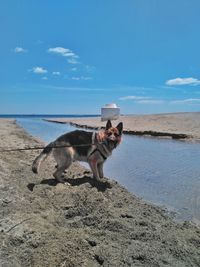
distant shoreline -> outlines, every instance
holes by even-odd
[[[101,114],[0,114],[0,119],[5,118],[13,118],[32,117],[36,117],[43,118],[41,117],[49,118],[47,117],[60,118],[78,118],[97,117],[101,117]],[[175,115],[186,114],[184,115],[191,114],[200,114],[200,110],[199,112],[174,112],[162,113],[144,114],[121,114],[121,117],[129,117],[136,116],[134,117],[147,116],[160,116],[171,115]]]
[[[98,117],[101,115],[95,114],[90,114],[92,115],[86,114],[55,114],[0,114],[0,118],[18,118],[59,118],[72,118],[77,117],[75,118],[90,117]]]
[[[195,113],[169,113],[165,114],[145,115],[127,115],[121,116],[119,120],[113,121],[114,125],[122,121],[124,124],[124,133],[126,134],[144,136],[150,136],[164,138],[169,138],[182,140],[193,141],[200,141],[200,112]],[[101,121],[100,117],[94,117],[90,118],[64,118],[44,119],[47,121],[57,123],[67,123],[73,126],[81,128],[98,130],[97,129],[105,127],[105,122]]]

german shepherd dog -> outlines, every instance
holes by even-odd
[[[105,130],[98,132],[90,132],[78,130],[73,131],[65,134],[59,137],[53,142],[47,145],[44,149],[39,156],[37,156],[32,165],[32,170],[34,173],[38,173],[38,170],[41,163],[52,151],[55,159],[57,163],[56,170],[53,175],[58,182],[64,182],[63,174],[67,168],[71,165],[73,161],[81,161],[88,162],[93,174],[93,177],[98,180],[104,178],[103,169],[103,165],[106,160],[112,153],[113,149],[114,149],[120,144],[123,129],[123,125],[121,121],[116,127],[112,127],[111,121],[108,119]]]

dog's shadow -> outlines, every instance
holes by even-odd
[[[110,183],[107,181],[102,181],[96,180],[93,178],[89,176],[84,175],[83,177],[73,178],[66,178],[65,177],[64,182],[68,183],[72,186],[78,186],[83,184],[88,183],[92,186],[90,187],[96,187],[98,191],[103,192],[107,189],[112,187]],[[34,191],[33,190],[36,185],[44,185],[55,186],[60,183],[60,182],[55,179],[51,178],[47,179],[42,180],[40,183],[29,183],[27,186],[30,191]]]

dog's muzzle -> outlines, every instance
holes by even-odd
[[[116,148],[118,143],[118,142],[115,138],[114,140],[110,139],[109,138],[108,143],[111,148]]]

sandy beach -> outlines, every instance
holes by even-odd
[[[121,116],[119,120],[114,121],[113,123],[116,124],[122,121],[124,125],[124,133],[128,134],[139,135],[147,135],[160,137],[164,137],[178,139],[184,139],[192,141],[200,141],[200,112],[192,113],[171,113],[167,114],[145,115],[137,115]],[[50,121],[61,123],[69,123],[76,126],[84,128],[92,128],[90,129],[100,128],[105,126],[105,122],[101,122],[100,116],[95,118],[69,118],[47,119]]]
[[[115,181],[107,179],[107,183],[98,183],[93,180],[89,171],[75,162],[66,173],[67,184],[57,184],[51,175],[56,164],[50,156],[42,166],[39,175],[33,174],[31,170],[32,163],[39,151],[31,150],[0,154],[0,267],[20,267],[24,266],[39,267],[73,267],[82,266],[86,267],[111,266],[118,267],[125,266],[200,266],[200,228],[188,222],[178,224],[174,221],[160,208],[146,203],[133,195]],[[0,148],[19,148],[42,145],[40,141],[29,135],[12,120],[0,119]],[[170,119],[170,124],[160,129],[178,133],[193,134],[193,138],[199,138],[199,114],[194,115],[192,124],[190,114],[180,115],[173,121],[166,114],[166,121]],[[143,126],[139,116],[131,117],[127,116],[122,119],[128,131],[130,125],[141,130],[150,129],[148,124]],[[163,115],[149,116],[153,120],[142,119],[152,125],[162,123]],[[99,119],[84,119],[84,123],[92,127],[98,127],[105,124],[100,124]],[[83,120],[76,119],[76,123],[81,124]],[[177,119],[180,124],[173,125]],[[72,120],[64,120],[64,122],[72,122]]]

